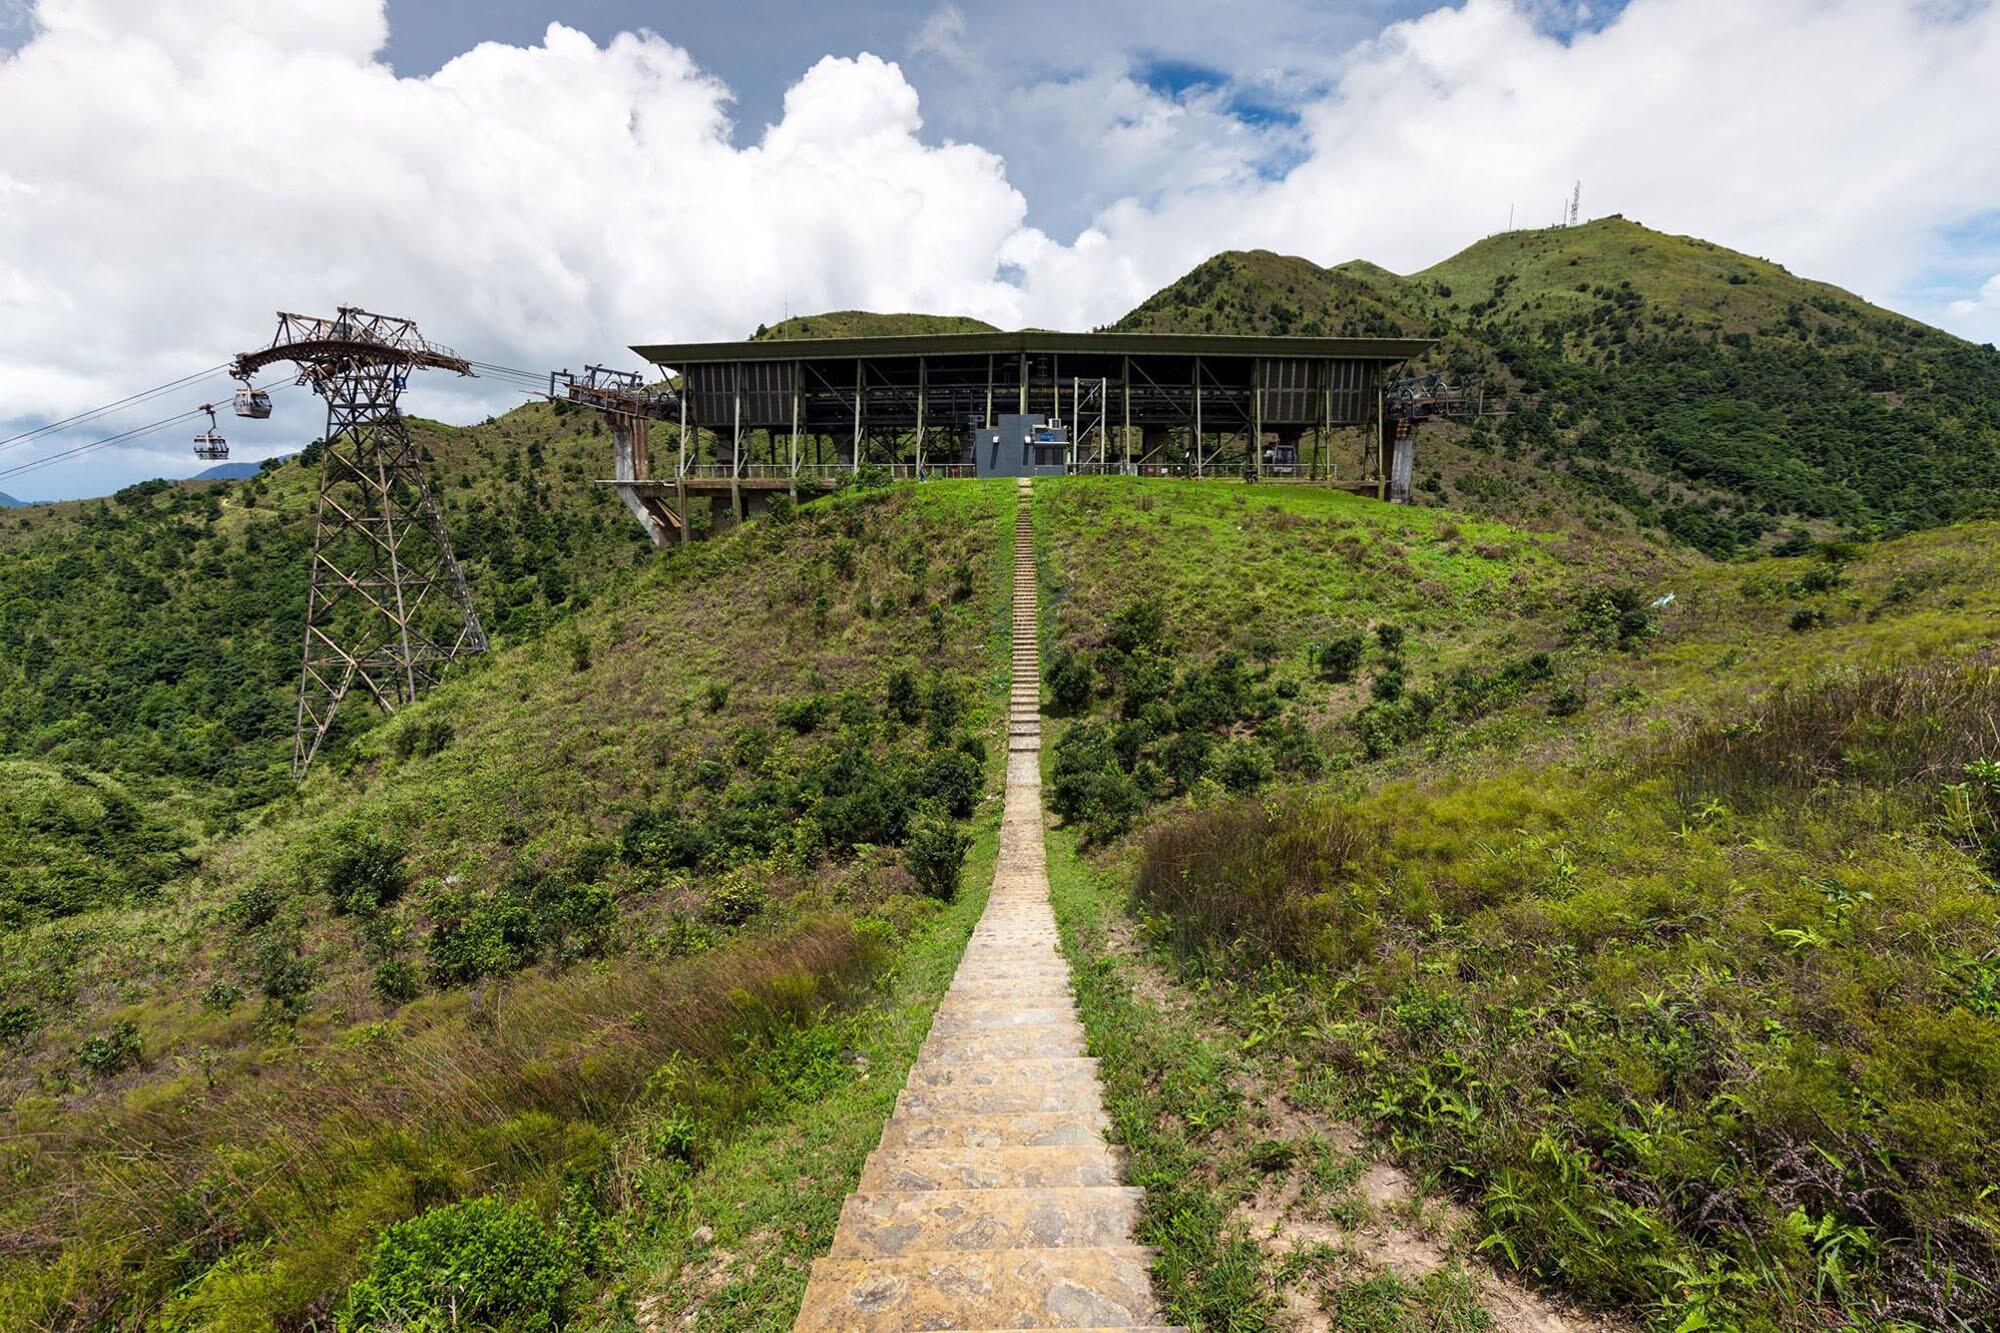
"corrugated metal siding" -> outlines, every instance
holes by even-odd
[[[1262,420],[1267,424],[1314,422],[1321,417],[1321,404],[1317,392],[1319,367],[1326,363],[1306,358],[1265,358],[1258,361]]]
[[[742,396],[742,420],[745,428],[790,422],[794,366],[792,362],[726,362],[693,364],[687,368],[690,416],[710,429],[726,429],[733,423],[734,393],[739,384]]]
[[[1356,424],[1368,420],[1373,407],[1369,390],[1370,363],[1354,359],[1265,358],[1260,361],[1259,386],[1262,397],[1262,418],[1266,425],[1319,423],[1325,410],[1330,416],[1330,425]]]

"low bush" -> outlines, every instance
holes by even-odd
[[[88,1038],[77,1047],[76,1056],[79,1065],[88,1073],[97,1077],[108,1077],[138,1064],[143,1054],[141,1038],[135,1023],[124,1021]]]
[[[419,1328],[499,1327],[529,1333],[558,1329],[565,1324],[582,1268],[558,1235],[526,1204],[508,1205],[489,1197],[439,1207],[389,1227],[374,1248],[365,1275],[349,1289],[338,1326],[346,1333],[400,1333]]]
[[[1330,682],[1339,683],[1351,680],[1362,662],[1366,648],[1365,640],[1359,632],[1349,632],[1334,636],[1318,646],[1314,655],[1317,669],[1322,678]]]
[[[972,840],[946,813],[929,809],[914,820],[904,851],[905,867],[923,892],[934,898],[949,900],[956,896],[964,863]]]
[[[407,885],[403,864],[407,852],[400,844],[360,829],[343,829],[322,855],[321,886],[336,913],[361,916],[372,915],[397,899]]]
[[[1095,690],[1095,676],[1088,653],[1059,645],[1051,650],[1045,676],[1051,710],[1060,715],[1074,715],[1088,708]]]

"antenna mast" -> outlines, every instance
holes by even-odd
[[[268,347],[236,357],[231,372],[244,380],[273,362],[288,361],[298,366],[298,380],[325,399],[328,408],[308,597],[293,766],[296,777],[308,770],[347,695],[359,685],[387,713],[418,698],[459,655],[484,651],[488,645],[421,460],[412,445],[398,400],[412,370],[439,369],[471,376],[469,363],[421,337],[413,322],[343,306],[332,319],[280,313],[277,333]]]
[[[1575,181],[1567,212],[1568,225],[1574,227],[1578,222],[1579,218],[1581,180]]]

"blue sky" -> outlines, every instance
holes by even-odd
[[[1991,0],[1456,0],[1188,0],[1079,4],[1075,0],[672,3],[575,0],[0,0],[0,291],[0,438],[216,363],[265,337],[273,311],[354,303],[416,317],[431,335],[488,360],[534,370],[622,357],[629,342],[738,335],[790,312],[857,307],[967,312],[1006,326],[1089,327],[1113,318],[1217,249],[1263,246],[1330,264],[1358,257],[1413,272],[1506,225],[1545,226],[1579,178],[1586,218],[1612,212],[1767,257],[1984,342],[2000,336],[2000,16]],[[93,438],[73,431],[0,449],[0,491],[35,498],[102,492],[140,477],[198,470],[179,429],[24,474],[7,470]],[[423,383],[409,407],[450,420],[478,419],[519,399],[484,381]],[[295,447],[319,428],[309,401],[233,436],[250,459]]]

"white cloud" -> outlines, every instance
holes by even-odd
[[[2000,274],[1996,274],[1987,280],[1974,296],[1949,302],[1947,309],[1960,325],[1960,331],[1971,337],[1992,337],[2000,333]]]
[[[1987,91],[2000,59],[2000,8],[1890,0],[1635,0],[1607,22],[1583,7],[1536,0],[1473,0],[1389,27],[1362,45],[1310,49],[1262,72],[1300,97],[1297,125],[1245,125],[1220,89],[1167,94],[1143,85],[1133,53],[978,90],[986,119],[1016,126],[1016,178],[1050,179],[1032,144],[1056,144],[1112,203],[1070,239],[1033,229],[1000,156],[925,132],[917,92],[896,65],[872,56],[821,59],[786,94],[782,117],[755,142],[731,142],[727,92],[665,36],[624,34],[604,46],[557,25],[533,48],[482,44],[425,78],[398,78],[378,57],[386,32],[382,0],[41,0],[32,37],[0,72],[0,419],[58,415],[164,380],[261,340],[274,308],[317,310],[350,301],[416,317],[431,335],[484,358],[533,367],[611,356],[634,340],[734,336],[778,314],[846,306],[966,312],[1006,325],[1087,326],[1110,319],[1218,248],[1258,244],[1332,262],[1361,255],[1407,272],[1505,224],[1545,224],[1580,177],[1586,215],[1615,212],[1767,256],[1882,301],[1915,289],[1949,227],[2000,207],[2000,106]],[[983,58],[984,18],[944,5],[912,42],[913,56]],[[2000,327],[1993,284],[1982,297],[1907,309],[1970,333]],[[425,386],[413,408],[472,416],[501,404],[489,385]],[[177,443],[118,480],[188,460]],[[289,409],[290,440],[318,430],[303,403]],[[1242,33],[1217,33],[1217,48],[1256,53]],[[1280,147],[1298,160],[1279,178],[1263,167]]]

